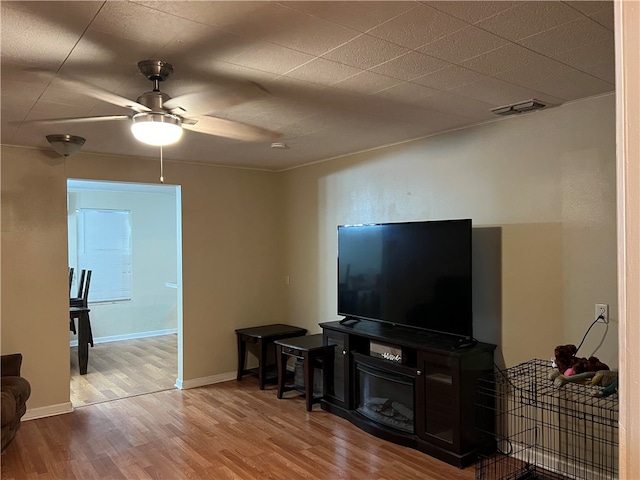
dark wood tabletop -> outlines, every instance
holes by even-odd
[[[308,331],[303,328],[285,324],[270,324],[268,325],[258,326],[246,328],[238,329],[235,330],[236,334],[263,339],[267,339],[271,337],[276,337],[281,338],[288,335],[303,335]]]

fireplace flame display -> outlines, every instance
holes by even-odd
[[[363,405],[358,409],[363,415],[378,423],[386,425],[409,433],[413,433],[414,417],[412,409],[399,402],[388,399],[376,397],[372,397]]]
[[[392,370],[394,365],[390,365],[386,368],[381,368],[377,365],[358,361],[356,369],[358,378],[358,405],[357,412],[376,423],[408,433],[414,433],[414,409],[413,405],[414,391],[414,379],[403,374]]]

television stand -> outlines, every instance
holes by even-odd
[[[493,372],[493,357],[496,346],[480,342],[461,348],[457,337],[420,330],[405,326],[363,320],[346,326],[340,321],[321,323],[324,344],[335,344],[333,364],[324,384],[324,399],[321,403],[322,409],[342,417],[369,433],[394,443],[414,448],[462,469],[477,459],[477,442],[476,427],[493,429],[493,418],[482,419],[487,425],[476,425],[476,384],[478,379]]]

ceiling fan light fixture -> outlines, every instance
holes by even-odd
[[[147,144],[157,146],[163,146],[172,144],[178,141],[182,135],[182,121],[180,117],[168,113],[152,112],[141,112],[133,116],[133,122],[131,128],[133,134],[136,139]]]
[[[86,140],[85,138],[67,134],[52,134],[45,137],[55,151],[59,154],[66,157],[73,155],[79,152]]]

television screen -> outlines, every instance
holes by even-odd
[[[467,337],[472,337],[471,248],[472,223],[469,219],[436,221],[338,226],[338,314],[350,318],[374,320]]]

